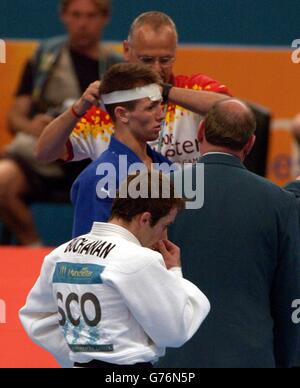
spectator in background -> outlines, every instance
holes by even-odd
[[[170,233],[170,238],[182,248],[184,273],[195,285],[199,284],[211,303],[211,313],[198,334],[179,353],[170,352],[160,366],[177,367],[202,367],[245,368],[264,367],[271,368],[300,366],[300,327],[295,316],[296,308],[295,301],[300,299],[300,234],[296,200],[292,195],[270,182],[246,170],[242,163],[254,144],[255,119],[247,106],[237,100],[230,99],[217,104],[210,110],[199,132],[200,149],[202,154],[200,162],[204,164],[204,204],[201,209],[184,212]]]
[[[293,136],[294,141],[292,149],[291,162],[291,171],[292,177],[297,178],[300,174],[300,114],[298,114],[293,118],[291,126],[291,132]]]
[[[120,57],[101,44],[101,38],[102,32],[110,17],[111,5],[109,0],[60,0],[60,15],[68,34],[64,37],[54,38],[46,41],[40,45],[36,52],[26,65],[9,116],[9,123],[12,130],[16,135],[14,140],[8,147],[3,158],[0,162],[0,218],[16,236],[21,245],[36,246],[41,244],[40,238],[36,229],[27,199],[35,199],[46,200],[55,197],[67,196],[73,181],[87,163],[71,166],[66,166],[58,163],[44,164],[36,161],[34,157],[34,148],[37,139],[46,125],[50,123],[70,102],[77,100],[90,83],[100,78],[102,73],[111,65],[121,61]]]
[[[227,98],[228,91],[227,87],[201,73],[190,76],[181,75],[175,76],[172,70],[176,60],[176,53],[178,37],[176,27],[171,18],[162,12],[148,12],[136,17],[130,28],[128,38],[124,43],[124,54],[126,61],[133,63],[140,63],[148,65],[156,71],[167,85],[164,90],[164,100],[165,104],[164,113],[165,118],[160,135],[152,145],[154,149],[173,161],[178,162],[194,162],[200,157],[197,135],[201,119],[214,102]],[[89,158],[96,160],[108,147],[110,139],[113,132],[113,125],[107,113],[98,108],[99,90],[99,83],[95,83],[89,87],[82,97],[74,105],[55,120],[44,130],[38,142],[37,151],[38,158],[45,161],[51,161],[61,158],[74,161]]]

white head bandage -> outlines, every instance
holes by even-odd
[[[162,100],[161,90],[157,84],[151,84],[141,87],[133,88],[135,89],[117,91],[107,94],[103,94],[101,97],[103,104],[107,105],[114,104],[142,99],[144,98],[148,98],[152,101],[157,101]]]

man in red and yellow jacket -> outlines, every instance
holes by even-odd
[[[165,119],[163,123],[159,140],[151,146],[175,163],[195,163],[200,155],[197,137],[200,122],[211,106],[216,102],[226,98],[229,93],[227,87],[203,74],[196,74],[190,77],[182,75],[177,76],[173,75],[173,66],[175,62],[178,37],[175,24],[168,16],[160,12],[148,12],[139,16],[131,26],[128,38],[124,43],[124,56],[126,61],[134,63],[143,63],[149,65],[159,73],[164,83],[163,88]],[[100,81],[95,81],[86,91],[83,95],[74,105],[55,120],[45,129],[39,140],[36,152],[38,158],[44,161],[51,161],[59,158],[76,161],[88,158],[95,159],[108,148],[110,138],[114,131],[109,115],[98,106]]]

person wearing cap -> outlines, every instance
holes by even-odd
[[[100,88],[101,99],[107,111],[113,121],[115,130],[114,135],[110,139],[109,147],[101,156],[92,163],[78,176],[71,189],[71,197],[74,208],[73,237],[89,232],[94,221],[106,222],[109,218],[113,197],[118,186],[131,170],[148,168],[150,170],[153,164],[161,165],[162,169],[168,169],[171,163],[168,159],[152,149],[147,143],[158,139],[162,122],[164,117],[161,104],[162,100],[161,87],[160,89],[161,79],[156,72],[143,64],[134,64],[125,63],[112,66],[104,75]]]
[[[135,19],[130,28],[128,38],[124,43],[124,57],[127,62],[145,64],[157,72],[161,77],[164,83],[163,95],[165,104],[164,111],[164,119],[161,124],[161,130],[160,135],[151,145],[154,149],[174,162],[185,163],[195,163],[200,156],[199,143],[197,136],[199,125],[203,117],[214,103],[227,97],[229,93],[228,88],[204,74],[198,73],[192,76],[180,75],[175,76],[173,70],[176,59],[178,36],[175,24],[169,16],[161,12],[152,11],[141,14]],[[69,109],[46,127],[40,138],[36,150],[36,156],[43,161],[51,161],[59,158],[69,161],[75,161],[90,158],[94,160],[107,149],[110,137],[114,130],[113,124],[109,116],[98,106],[99,94],[99,82],[97,81],[89,87],[80,99]]]
[[[166,239],[168,225],[174,221],[178,211],[184,207],[184,201],[176,196],[174,189],[167,177],[155,170],[150,173],[136,174],[129,177],[119,190],[128,196],[119,196],[114,200],[111,217],[108,223],[95,222],[90,233],[64,244],[56,249],[46,257],[38,281],[30,292],[25,305],[20,312],[20,319],[25,329],[32,340],[53,354],[61,366],[81,368],[131,368],[152,368],[152,364],[165,354],[165,347],[179,347],[191,338],[209,313],[210,305],[208,300],[201,290],[183,277],[181,271],[180,250],[177,246]],[[130,186],[136,179],[145,183],[146,191],[150,195],[146,198],[130,198]],[[170,186],[169,198],[163,196],[165,183]],[[153,191],[161,193],[155,199],[150,196]],[[155,244],[158,251],[150,249]]]

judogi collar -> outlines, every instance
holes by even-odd
[[[120,226],[112,224],[99,222],[94,222],[93,226],[90,233],[99,237],[110,236],[122,238],[135,244],[139,246],[141,246],[141,244],[137,238],[130,232],[126,229]]]

